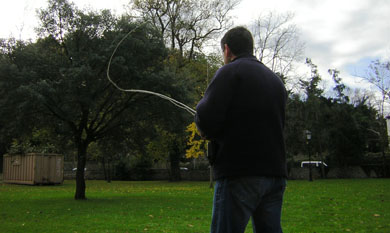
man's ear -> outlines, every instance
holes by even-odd
[[[228,45],[226,44],[224,44],[224,48],[225,56],[227,57],[231,57],[232,55],[231,51]]]
[[[224,44],[224,64],[228,64],[229,63],[233,60],[234,56],[231,51],[228,45],[226,44]]]

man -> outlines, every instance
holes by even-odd
[[[250,217],[252,217],[254,232],[282,232],[280,221],[283,195],[285,189],[287,172],[283,131],[285,119],[285,107],[287,96],[282,80],[253,56],[253,38],[250,32],[243,27],[237,27],[228,31],[222,39],[221,43],[225,65],[216,72],[205,93],[196,108],[195,122],[201,135],[210,141],[209,158],[214,170],[215,188],[211,229],[211,233],[237,233],[244,232]]]

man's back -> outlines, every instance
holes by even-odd
[[[219,70],[206,91],[205,96],[197,107],[198,123],[206,134],[210,134],[216,158],[214,166],[215,178],[235,176],[286,176],[285,155],[283,132],[285,112],[286,92],[281,79],[252,56],[236,57],[236,59]]]

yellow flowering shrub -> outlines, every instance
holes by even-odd
[[[201,156],[205,156],[206,152],[207,140],[202,139],[199,134],[194,121],[191,124],[187,126],[186,132],[190,133],[189,134],[187,144],[190,148],[186,150],[186,158],[197,158]]]

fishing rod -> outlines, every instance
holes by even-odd
[[[116,46],[113,52],[110,57],[107,68],[107,77],[109,81],[114,87],[123,92],[127,92],[140,93],[153,95],[158,97],[169,101],[174,105],[177,107],[185,110],[193,116],[195,115],[196,111],[190,107],[174,99],[163,94],[147,90],[137,89],[126,89],[122,88],[110,78],[110,68],[112,61],[113,58],[116,52],[125,39],[140,27],[147,23],[147,21],[146,21],[128,32],[119,42]]]

